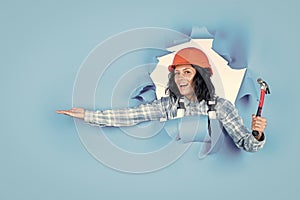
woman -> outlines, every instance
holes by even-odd
[[[213,100],[216,102],[215,108],[217,118],[238,147],[251,152],[256,151],[264,146],[265,140],[264,132],[267,122],[265,118],[259,117],[252,115],[252,129],[259,132],[258,136],[253,136],[249,130],[244,126],[241,118],[238,114],[237,109],[226,99],[215,97],[215,90],[210,78],[213,73],[207,57],[201,50],[193,47],[189,47],[178,51],[174,57],[173,63],[168,68],[170,72],[168,87],[165,92],[170,96],[159,99],[147,104],[143,104],[133,108],[128,108],[116,110],[92,111],[81,108],[74,108],[70,110],[57,110],[57,114],[63,114],[81,119],[91,124],[102,126],[131,126],[145,121],[154,120],[166,120],[178,117],[178,106],[184,107],[184,116],[206,115],[209,108],[206,102]]]

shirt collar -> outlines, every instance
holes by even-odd
[[[185,106],[187,106],[199,104],[198,100],[197,100],[194,102],[189,101],[184,95],[184,102]]]

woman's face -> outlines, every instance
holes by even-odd
[[[180,92],[180,94],[184,96],[190,100],[192,100],[197,97],[195,97],[193,81],[194,75],[195,77],[196,72],[195,68],[194,68],[190,65],[178,65],[180,66],[176,66],[176,67],[174,70],[175,75],[174,79],[177,86]]]

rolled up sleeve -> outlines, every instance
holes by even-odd
[[[252,134],[245,126],[243,123],[242,118],[239,116],[238,111],[232,103],[224,99],[219,108],[221,110],[219,114],[220,116],[220,120],[228,134],[233,140],[238,147],[245,150],[246,151],[251,152],[255,152],[262,148],[263,148],[264,145],[266,141],[266,137],[264,135],[261,140],[257,140]]]

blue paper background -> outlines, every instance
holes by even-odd
[[[299,171],[300,165],[297,145],[300,138],[297,125],[299,94],[296,86],[298,75],[298,53],[300,28],[298,20],[300,4],[295,0],[288,0],[283,2],[265,1],[204,1],[200,0],[179,2],[171,1],[128,1],[124,2],[112,1],[36,1],[0,1],[1,42],[0,51],[1,64],[0,71],[1,98],[0,183],[0,199],[164,199],[282,199],[287,197],[291,199],[299,199]],[[72,104],[72,91],[77,72],[82,62],[95,46],[109,37],[129,29],[148,26],[168,28],[189,34],[194,25],[205,26],[212,30],[228,27],[233,33],[243,35],[248,43],[248,67],[259,73],[271,86],[271,95],[267,97],[263,113],[268,118],[267,143],[262,151],[254,154],[241,152],[236,152],[234,157],[222,151],[218,156],[212,156],[200,161],[194,154],[188,152],[172,165],[154,173],[135,175],[115,171],[101,164],[88,153],[80,142],[72,119],[54,114],[56,109],[70,108]],[[153,55],[144,58],[146,62],[152,59]]]

